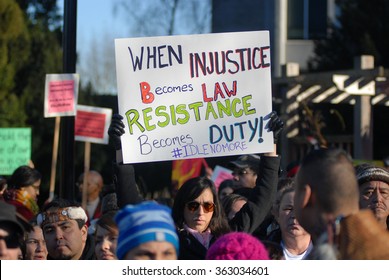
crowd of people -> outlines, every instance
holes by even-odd
[[[314,149],[285,176],[280,173],[280,157],[277,153],[277,143],[284,124],[274,111],[270,116],[268,128],[274,135],[274,151],[258,155],[244,155],[229,163],[234,179],[223,181],[217,189],[208,175],[188,179],[174,194],[172,206],[144,198],[136,183],[133,164],[123,164],[121,157],[121,137],[124,133],[124,124],[120,115],[114,115],[108,132],[117,156],[114,166],[113,182],[106,188],[99,172],[92,170],[87,173],[87,181],[81,173],[78,183],[81,196],[78,202],[57,198],[39,207],[37,203],[42,176],[36,169],[28,166],[19,166],[8,179],[0,177],[1,194],[0,205],[0,259],[51,260],[245,260],[280,260],[389,259],[389,173],[387,169],[366,163],[354,166],[351,158],[344,150],[333,148]]]

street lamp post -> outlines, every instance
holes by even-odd
[[[75,200],[75,194],[74,190],[75,182],[75,168],[74,159],[75,149],[74,130],[75,116],[65,116],[61,122],[60,137],[60,176],[59,197],[71,200]],[[76,54],[77,8],[77,0],[64,0],[64,14],[63,37],[63,73],[75,73],[76,69]]]

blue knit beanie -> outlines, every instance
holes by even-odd
[[[134,205],[128,205],[118,212],[118,214],[114,217],[119,229],[119,233],[117,249],[117,253],[118,259],[123,259],[127,252],[136,247],[144,243],[152,241],[164,241],[172,243],[178,255],[179,249],[179,243],[174,222],[171,215],[171,209],[168,207],[152,201],[148,201]]]

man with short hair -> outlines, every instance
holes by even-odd
[[[51,202],[44,207],[42,212],[38,215],[37,220],[38,224],[42,228],[48,252],[48,259],[63,260],[88,260],[95,259],[93,239],[88,236],[87,216],[82,207],[75,203],[62,199],[58,199]]]
[[[24,229],[17,219],[16,214],[16,208],[12,205],[0,200],[0,260],[18,260],[21,252],[21,244],[23,237],[24,233]]]
[[[294,208],[297,220],[312,236],[314,248],[308,259],[389,259],[389,233],[382,228],[369,210],[359,210],[359,195],[358,184],[351,159],[345,151],[338,149],[319,149],[311,152],[304,159],[296,176],[296,190],[294,200]]]

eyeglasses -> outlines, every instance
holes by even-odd
[[[15,235],[2,236],[1,235],[0,240],[4,240],[8,248],[17,248],[21,245],[19,236],[14,234]]]
[[[238,170],[240,171],[236,171],[232,172],[232,175],[235,176],[242,176],[246,174],[253,174],[253,175],[257,173],[246,171],[248,170]]]
[[[190,212],[194,212],[199,209],[200,205],[201,205],[204,210],[205,213],[213,212],[215,207],[215,204],[211,202],[207,202],[201,203],[194,201],[190,202],[189,202],[186,204],[187,208]]]

